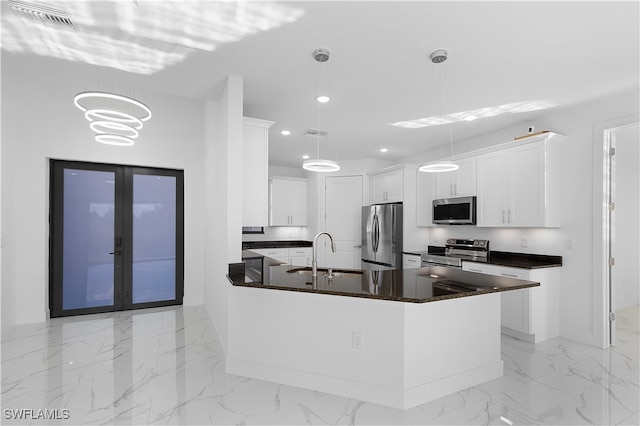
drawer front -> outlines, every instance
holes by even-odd
[[[295,247],[297,248],[289,248],[289,256],[292,257],[307,256],[311,256],[312,252],[312,248],[310,247],[303,247],[299,248]]]
[[[404,269],[415,268],[420,268],[421,266],[421,256],[417,255],[405,254],[403,254],[403,267]]]
[[[253,249],[252,251],[264,256],[270,257],[277,260],[284,262],[289,262],[289,248],[266,248],[264,249]]]

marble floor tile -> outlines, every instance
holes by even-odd
[[[278,425],[507,425],[541,424],[558,425],[638,425],[640,387],[638,306],[618,313],[617,344],[605,350],[558,338],[534,344],[502,335],[501,351],[505,367],[504,377],[437,399],[409,410],[400,410],[329,394],[226,374],[224,354],[204,306],[162,308],[54,319],[44,324],[20,326],[2,333],[2,424],[67,424]],[[49,415],[67,413],[70,418],[33,418],[39,409],[49,409]],[[22,415],[24,419],[7,418],[6,409],[14,416]]]

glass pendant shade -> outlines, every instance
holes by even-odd
[[[334,172],[340,170],[340,167],[337,162],[329,160],[319,159],[311,159],[303,161],[303,169],[310,171],[317,172]]]
[[[430,162],[420,165],[418,170],[421,172],[437,173],[442,172],[447,172],[454,171],[459,169],[459,165],[454,162],[450,161],[436,161],[434,162]]]

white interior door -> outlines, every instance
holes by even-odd
[[[638,168],[640,161],[640,125],[636,124],[618,129],[612,132],[610,141],[611,147],[615,148],[615,154],[611,158],[610,171],[611,169],[610,194],[611,200],[615,206],[610,215],[610,256],[615,259],[614,266],[610,266],[610,312],[614,313],[619,310],[640,304],[640,290],[638,286],[640,279],[640,266],[638,262],[640,250],[640,174]],[[615,320],[610,321],[610,344],[616,344]]]
[[[336,252],[332,253],[329,243],[325,244],[325,258],[326,266],[337,268],[350,268],[360,269],[361,258],[361,214],[363,203],[363,187],[362,176],[347,176],[343,177],[327,177],[325,183],[325,229],[333,236],[336,247]]]

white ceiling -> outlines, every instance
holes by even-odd
[[[640,82],[640,2],[541,2],[483,2],[377,1],[265,2],[163,1],[125,0],[117,2],[47,0],[48,4],[68,11],[78,32],[54,31],[33,26],[13,13],[6,0],[2,2],[2,45],[4,57],[27,61],[49,73],[71,73],[162,92],[203,99],[216,99],[224,77],[232,73],[244,77],[244,115],[275,121],[270,137],[270,163],[299,167],[303,152],[315,156],[315,139],[302,135],[306,129],[320,127],[331,132],[321,140],[321,157],[340,160],[362,158],[400,159],[449,142],[449,126],[403,129],[388,124],[399,121],[528,101],[543,101],[561,108],[586,102],[621,91],[637,89]],[[505,115],[452,124],[453,138],[459,140],[514,125],[532,123],[537,117],[553,113],[553,108]],[[331,50],[328,71],[332,101],[318,109],[315,99],[317,65],[311,53],[320,46]],[[436,49],[447,49],[450,58],[442,65],[432,65],[427,56]],[[429,84],[437,66],[443,69],[445,95],[440,97],[438,80]],[[293,132],[287,137],[278,134],[283,127]],[[381,146],[390,149],[385,155],[378,151]]]

